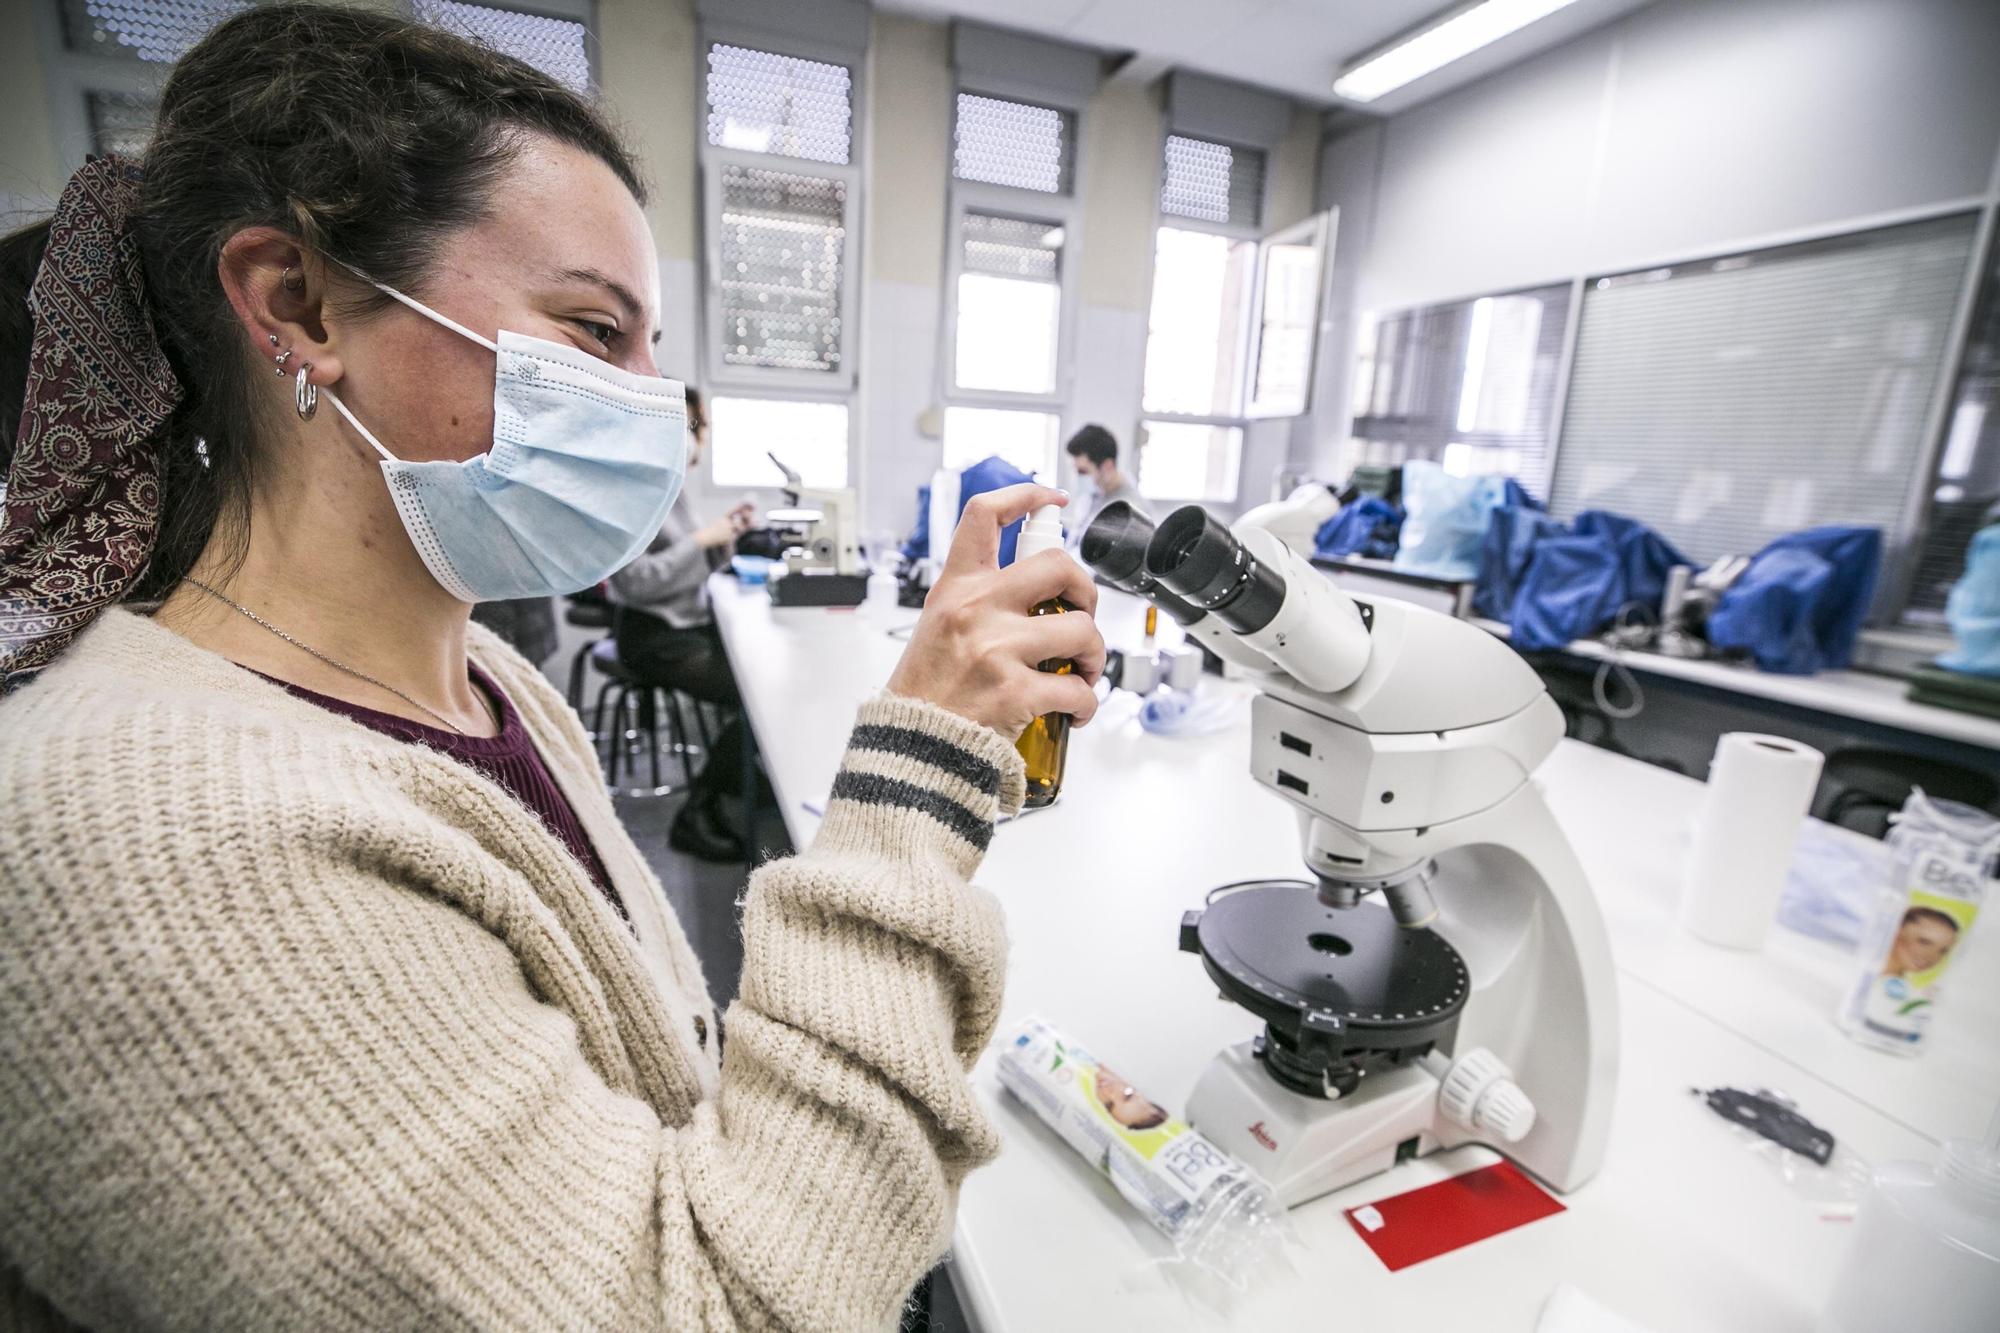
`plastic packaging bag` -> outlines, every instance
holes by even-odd
[[[1241,1290],[1260,1260],[1279,1254],[1290,1230],[1284,1209],[1256,1174],[1137,1091],[1085,1049],[1042,1020],[1030,1018],[1000,1047],[997,1069],[1001,1084],[1109,1180],[1121,1196],[1172,1242],[1178,1258]]]
[[[1394,567],[1439,578],[1470,580],[1478,575],[1485,534],[1493,511],[1508,499],[1508,483],[1498,476],[1460,477],[1448,473],[1441,465],[1427,460],[1413,460],[1403,466],[1403,498],[1406,513]]]
[[[1874,592],[1881,556],[1881,533],[1875,528],[1825,527],[1782,536],[1766,546],[1721,596],[1706,622],[1709,641],[1718,648],[1748,650],[1761,670],[1784,674],[1807,674],[1847,666]]]
[[[1406,516],[1401,508],[1380,497],[1364,494],[1348,504],[1318,529],[1315,535],[1315,556],[1326,558],[1354,555],[1380,559],[1392,558],[1397,550],[1400,530]]]
[[[1950,670],[1976,675],[2000,677],[2000,523],[1976,533],[1969,547],[1965,573],[1953,587],[1947,599],[1946,616],[1957,642],[1953,651],[1938,659],[1938,665]]]

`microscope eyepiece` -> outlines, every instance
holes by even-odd
[[[1159,524],[1146,550],[1146,571],[1162,587],[1192,604],[1197,610],[1214,612],[1222,623],[1238,634],[1254,633],[1270,623],[1285,601],[1286,586],[1281,573],[1250,553],[1228,528],[1200,506],[1190,505],[1177,510]]]
[[[1151,600],[1180,624],[1186,627],[1200,620],[1206,613],[1160,585],[1146,569],[1146,553],[1155,530],[1152,520],[1123,500],[1107,504],[1092,520],[1079,542],[1079,555],[1097,576],[1114,588]]]

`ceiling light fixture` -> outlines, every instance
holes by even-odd
[[[1399,40],[1350,67],[1333,82],[1333,94],[1351,102],[1369,103],[1570,5],[1575,0],[1482,0],[1456,11],[1431,26]]]

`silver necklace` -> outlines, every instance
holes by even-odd
[[[335,669],[396,696],[462,737],[468,734],[445,717],[401,690],[377,678],[343,663],[301,641],[204,582],[191,576],[185,576],[184,581],[235,610],[260,627]]]

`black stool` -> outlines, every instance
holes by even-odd
[[[585,673],[593,648],[607,642],[613,619],[613,608],[609,603],[598,600],[571,600],[565,608],[564,619],[571,626],[606,631],[605,635],[583,645],[573,655],[569,670],[565,697],[572,710],[581,714]]]
[[[663,722],[670,734],[669,749],[680,758],[684,785],[691,785],[694,779],[693,756],[704,752],[704,745],[689,743],[679,692],[642,679],[618,660],[615,641],[607,637],[590,646],[589,661],[606,679],[597,696],[591,722],[593,737],[601,743],[606,783],[612,794],[636,797],[670,795],[678,788],[662,779],[659,732]],[[636,781],[638,753],[642,746],[648,757],[651,787],[619,787],[621,769]],[[697,725],[702,723],[697,703]],[[611,709],[607,728],[606,707]]]
[[[1914,787],[1921,787],[1928,796],[1960,802],[1986,811],[2000,813],[2000,783],[1986,773],[1944,760],[1872,747],[1853,747],[1835,752],[1826,761],[1820,793],[1812,812],[1821,819],[1879,839],[1887,834],[1889,815],[1901,809]]]

